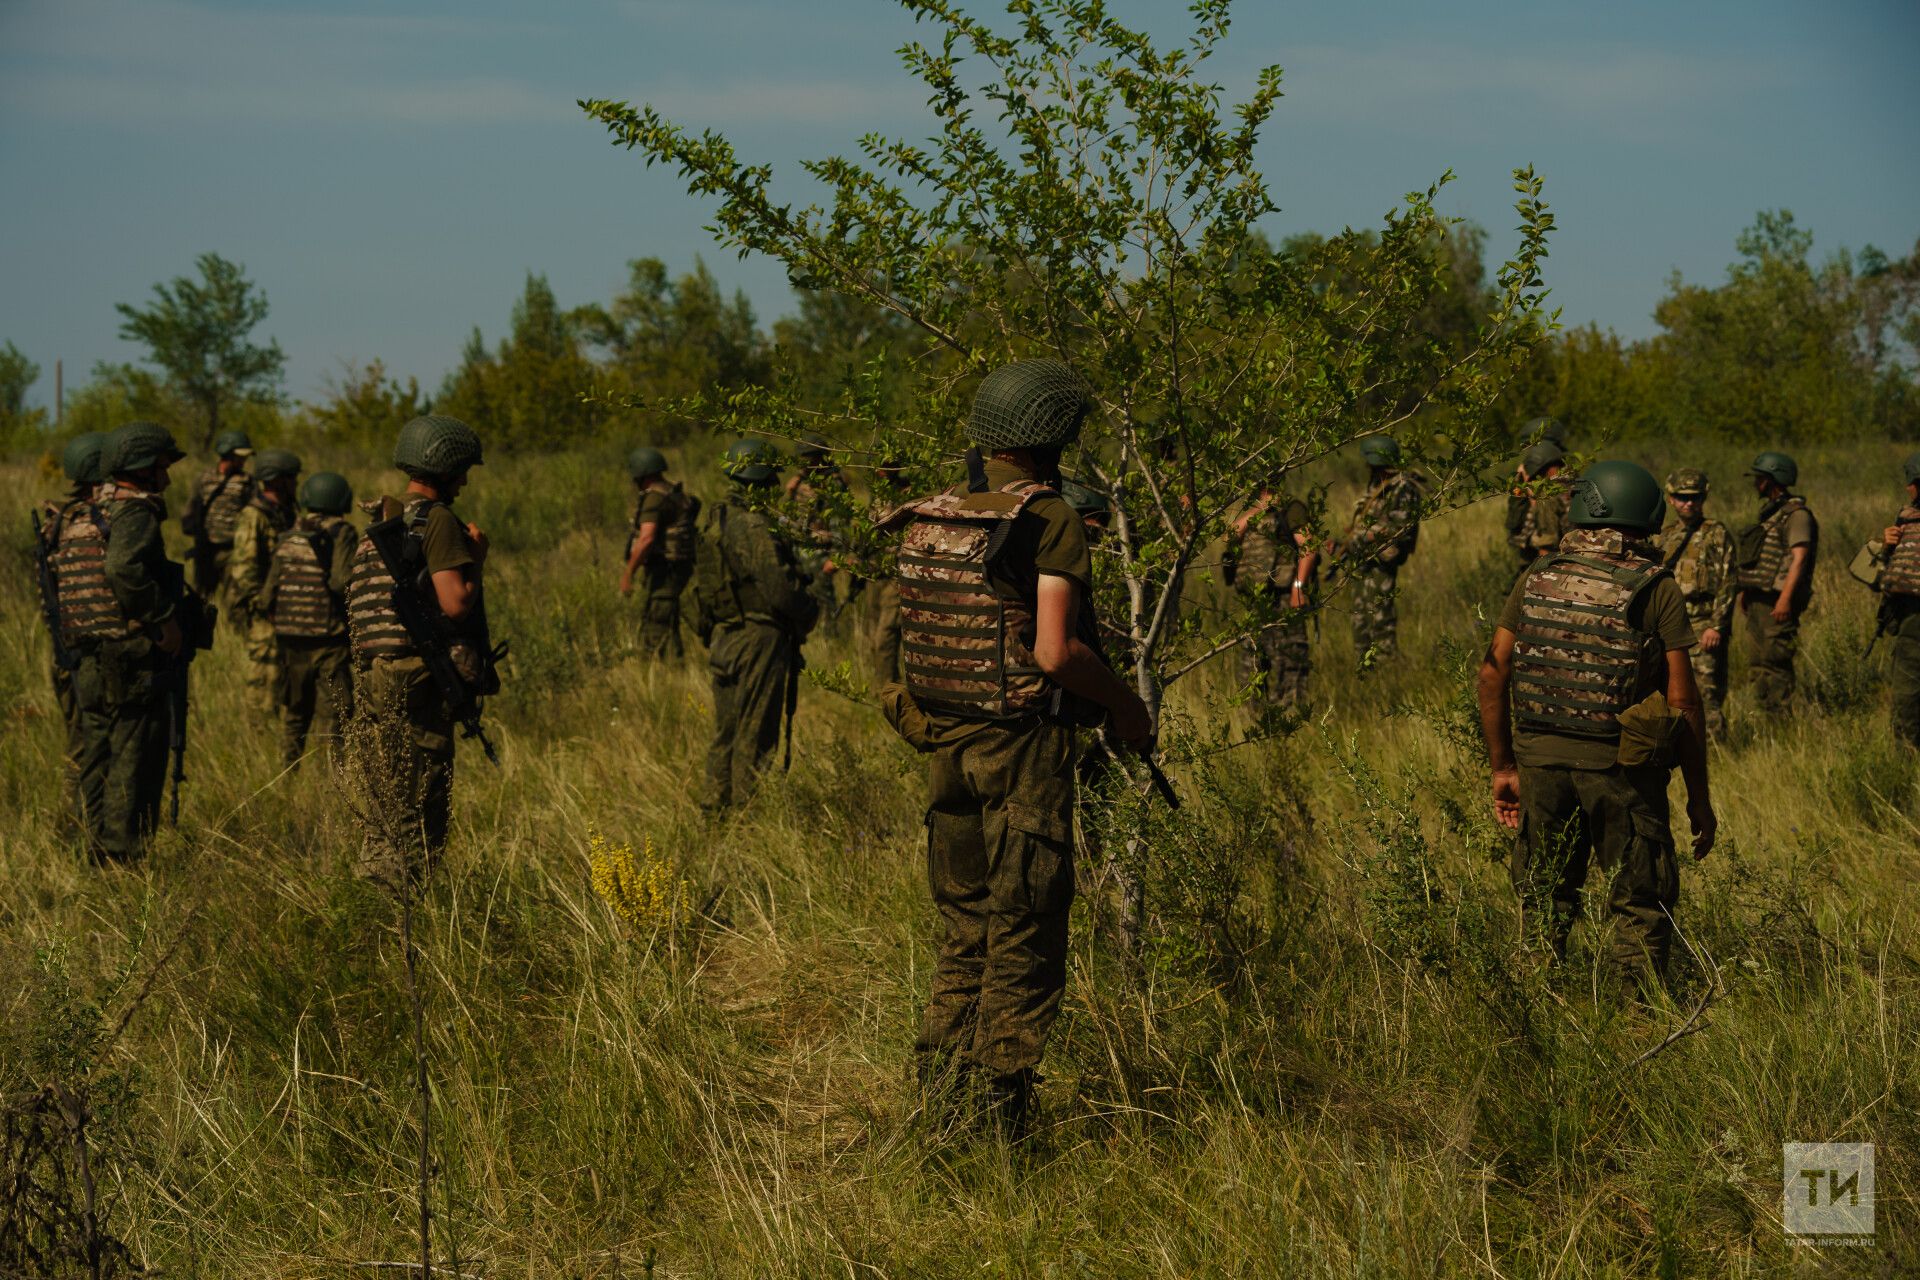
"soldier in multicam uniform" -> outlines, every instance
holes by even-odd
[[[1742,529],[1736,539],[1736,578],[1747,634],[1750,680],[1758,709],[1775,720],[1788,714],[1795,685],[1795,659],[1801,617],[1811,599],[1819,525],[1804,499],[1789,490],[1797,480],[1797,463],[1782,452],[1768,451],[1759,454],[1748,471],[1763,505],[1755,523]]]
[[[1525,543],[1521,536],[1531,507],[1531,499],[1524,487],[1529,483],[1526,465],[1523,460],[1515,469],[1515,483],[1508,493],[1505,522],[1507,542],[1518,550]],[[1524,425],[1521,435],[1529,452],[1535,444],[1549,443],[1564,452],[1567,446],[1567,432],[1563,424],[1550,417],[1537,417]]]
[[[352,505],[351,487],[343,475],[322,471],[309,476],[298,492],[302,514],[276,544],[262,592],[263,614],[274,631],[276,648],[276,698],[281,710],[283,760],[291,766],[303,757],[310,732],[335,751],[352,713],[352,679],[346,597],[359,535],[346,516]]]
[[[259,453],[254,463],[257,490],[240,513],[233,527],[232,551],[226,566],[225,599],[243,633],[248,664],[245,681],[252,700],[260,709],[271,712],[277,709],[278,668],[275,629],[266,614],[263,590],[278,538],[293,526],[297,517],[295,490],[302,463],[296,455],[284,449],[270,448]]]
[[[1364,669],[1378,659],[1392,656],[1397,650],[1397,575],[1417,547],[1423,493],[1417,475],[1402,470],[1400,445],[1390,437],[1372,436],[1361,441],[1362,452],[1370,470],[1368,487],[1355,505],[1353,516],[1335,552],[1344,569],[1352,588],[1352,625],[1355,654]]]
[[[1690,652],[1710,739],[1724,733],[1723,707],[1726,693],[1733,606],[1735,600],[1732,535],[1721,522],[1703,517],[1710,484],[1704,471],[1684,467],[1667,478],[1667,496],[1677,519],[1655,539],[1663,563],[1685,598],[1689,618],[1699,642]]]
[[[628,471],[636,487],[636,501],[619,589],[623,596],[633,592],[636,571],[643,581],[642,625],[637,640],[645,657],[683,659],[685,651],[680,628],[680,598],[693,573],[700,501],[666,478],[667,459],[660,450],[642,445],[628,453]]]
[[[1695,859],[1707,856],[1717,825],[1709,796],[1703,721],[1688,650],[1695,641],[1683,599],[1647,539],[1662,525],[1664,503],[1655,478],[1634,463],[1596,462],[1573,486],[1569,529],[1556,550],[1540,558],[1509,596],[1480,669],[1478,695],[1490,760],[1495,817],[1517,833],[1510,872],[1527,914],[1543,920],[1554,954],[1563,957],[1591,864],[1596,858],[1610,881],[1607,897],[1614,928],[1610,955],[1618,971],[1651,980],[1665,970],[1678,891],[1678,871],[1667,798],[1669,769],[1675,756],[1686,780]]]
[[[256,481],[245,469],[254,452],[245,431],[223,430],[214,440],[217,463],[200,476],[180,520],[182,532],[192,539],[191,561],[195,591],[210,599],[217,598],[224,587],[237,519],[256,493]],[[244,618],[229,617],[238,630],[245,631]]]
[[[1886,559],[1878,587],[1883,595],[1879,627],[1892,638],[1891,677],[1892,690],[1891,723],[1896,738],[1920,749],[1920,452],[1912,453],[1903,462],[1907,502],[1881,536]]]
[[[1510,498],[1508,543],[1518,555],[1522,574],[1544,552],[1556,548],[1565,531],[1570,489],[1563,483],[1547,485],[1542,492],[1539,482],[1561,479],[1566,456],[1562,445],[1544,438],[1526,450],[1516,474],[1518,485]],[[1513,518],[1515,501],[1519,504],[1517,521]]]
[[[1311,668],[1308,620],[1319,549],[1311,542],[1310,513],[1304,501],[1286,499],[1270,484],[1263,484],[1251,503],[1230,525],[1222,574],[1254,614],[1260,629],[1243,641],[1240,653],[1241,678],[1268,703],[1288,708],[1304,702]]]
[[[71,667],[57,660],[61,651],[74,660],[111,600],[101,569],[105,558],[106,517],[96,500],[104,478],[100,463],[107,435],[91,431],[72,438],[62,452],[62,468],[70,486],[64,501],[43,503],[40,554],[45,557],[54,592],[55,632],[50,638],[57,657],[51,668],[52,689],[66,729],[63,787],[68,813],[77,814],[99,805],[98,794],[82,800],[77,791],[83,745]]]

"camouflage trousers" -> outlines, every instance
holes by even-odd
[[[358,874],[396,886],[408,879],[417,880],[436,864],[448,840],[455,747],[452,716],[420,657],[376,659],[354,671],[355,712],[347,740],[347,770],[371,824],[359,859]]]
[[[167,776],[169,712],[166,676],[151,642],[138,638],[122,642],[103,642],[83,655],[73,677],[77,751],[74,790],[75,819],[90,853],[97,858],[128,862],[141,856],[157,824]]]
[[[1747,652],[1749,660],[1749,681],[1757,707],[1765,715],[1776,718],[1788,715],[1795,688],[1795,663],[1801,615],[1796,611],[1783,623],[1771,617],[1778,593],[1748,591],[1743,602],[1746,625]]]
[[[273,712],[279,707],[278,690],[280,682],[278,658],[278,638],[270,621],[263,617],[253,616],[244,620],[242,633],[246,662],[245,683],[249,700],[262,711]]]
[[[1905,615],[1888,628],[1893,638],[1890,653],[1890,681],[1892,688],[1891,723],[1895,737],[1916,748],[1920,748],[1920,598],[1909,597],[1910,604],[1902,607]]]
[[[789,680],[796,678],[794,649],[784,629],[771,623],[747,621],[714,631],[708,656],[714,704],[714,728],[707,761],[709,791],[705,806],[716,811],[744,804],[752,795],[769,758],[779,743]]]
[[[1705,650],[1698,642],[1688,652],[1700,696],[1707,731],[1710,738],[1720,738],[1724,732],[1724,706],[1728,685],[1728,657],[1731,641],[1730,634],[1723,633],[1719,645],[1712,651]],[[1697,637],[1712,624],[1712,617],[1689,617]]]
[[[1355,572],[1351,580],[1352,631],[1356,658],[1364,664],[1370,650],[1377,659],[1393,656],[1397,649],[1397,566],[1370,565]]]
[[[637,637],[637,644],[643,656],[653,659],[682,660],[686,654],[681,631],[681,596],[692,575],[692,562],[674,563],[656,561],[643,566],[642,620]]]
[[[1643,977],[1658,976],[1666,967],[1673,929],[1672,912],[1678,897],[1678,866],[1669,820],[1666,768],[1655,766],[1598,768],[1520,767],[1521,823],[1509,868],[1530,927],[1545,932],[1556,956],[1564,959],[1572,926],[1582,913],[1582,891],[1594,861],[1608,877],[1607,908],[1611,923],[1610,960],[1620,973]]]
[[[866,617],[864,646],[872,688],[876,689],[902,679],[901,659],[902,639],[899,590],[896,582],[890,578],[870,582],[866,588],[864,609]]]
[[[291,765],[303,757],[310,734],[335,752],[353,709],[351,659],[346,639],[279,638],[276,698],[280,711],[282,734],[282,761]]]
[[[1256,686],[1257,696],[1273,706],[1292,707],[1305,701],[1311,667],[1310,644],[1306,615],[1297,613],[1291,620],[1272,624],[1242,641],[1238,656],[1241,684]]]
[[[949,1056],[998,1080],[1017,1079],[1037,1066],[1065,988],[1069,910],[1074,893],[1072,828],[1075,792],[1075,741],[1071,728],[1043,721],[986,724],[961,742],[936,748],[930,757],[926,857],[930,890],[942,923],[942,934],[916,1050],[923,1064]]]

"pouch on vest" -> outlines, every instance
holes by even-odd
[[[883,718],[905,742],[917,752],[924,753],[932,751],[934,747],[929,731],[929,719],[914,700],[904,684],[897,682],[890,682],[879,689],[878,698]]]
[[[1654,765],[1671,769],[1677,761],[1677,740],[1685,719],[1669,707],[1664,692],[1655,692],[1619,714],[1620,736],[1616,762],[1623,767]]]
[[[1756,567],[1762,559],[1769,530],[1765,523],[1756,523],[1742,528],[1735,537],[1736,553],[1735,563],[1738,568],[1749,569]]]
[[[1880,541],[1870,541],[1862,546],[1847,566],[1847,572],[1856,580],[1874,590],[1879,590],[1888,558],[1887,550]]]

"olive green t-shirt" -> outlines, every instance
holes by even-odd
[[[445,504],[431,507],[421,537],[425,565],[430,573],[462,568],[475,562],[465,525]]]
[[[1629,612],[1629,623],[1638,630],[1656,638],[1661,656],[1642,667],[1641,680],[1643,693],[1665,692],[1664,653],[1693,647],[1697,640],[1686,612],[1684,596],[1670,575],[1663,575],[1635,601]],[[1606,768],[1613,764],[1618,750],[1614,743],[1532,730],[1514,725],[1514,753],[1517,761],[1530,767]],[[1511,591],[1496,626],[1518,636],[1527,578],[1524,574]]]
[[[674,495],[671,489],[661,490],[648,489],[642,493],[633,525],[636,531],[645,524],[652,523],[660,527],[659,533],[664,533],[664,528],[671,520],[673,515],[672,504]]]

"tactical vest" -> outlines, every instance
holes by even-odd
[[[1758,522],[1742,531],[1736,582],[1743,589],[1778,591],[1784,587],[1790,562],[1786,528],[1792,515],[1807,508],[1804,499],[1790,495],[1763,512]]]
[[[697,497],[686,493],[680,484],[674,483],[668,499],[668,508],[658,533],[661,559],[666,563],[678,565],[690,564],[695,558],[698,519],[701,511],[701,502]],[[641,523],[640,514],[645,504],[644,494],[635,508],[630,524],[629,555],[634,540],[638,538]]]
[[[237,520],[242,509],[257,496],[256,486],[252,476],[243,471],[229,475],[220,475],[217,470],[202,477],[199,490],[203,536],[207,544],[217,548],[223,548],[231,545]]]
[[[273,553],[272,578],[275,586],[266,612],[277,635],[301,638],[338,638],[348,634],[345,601],[330,587],[331,568],[339,538],[353,536],[352,526],[337,517],[304,516],[279,539]]]
[[[1059,688],[1040,671],[1032,652],[1035,602],[1007,600],[994,590],[988,574],[1020,515],[1034,499],[1058,494],[1038,481],[1019,480],[996,491],[940,494],[905,505],[885,522],[891,525],[911,518],[897,558],[903,661],[907,689],[919,707],[975,719],[1016,719],[1058,706]]]
[[[1662,561],[1689,603],[1710,602],[1718,594],[1721,584],[1715,581],[1716,553],[1722,549],[1727,535],[1725,528],[1716,521],[1704,519],[1690,530],[1680,524],[1667,539],[1671,547],[1662,550]]]
[[[109,528],[104,510],[89,499],[79,499],[60,507],[43,531],[54,581],[62,644],[70,648],[88,642],[126,637],[131,631],[104,572]]]
[[[353,654],[356,659],[397,658],[415,655],[416,649],[391,602],[395,584],[371,539],[362,538],[352,561],[347,596],[347,617]],[[433,507],[439,504],[433,499],[417,498],[405,504],[401,516],[411,535],[419,536]],[[376,502],[367,509],[379,520],[382,503]]]
[[[1920,507],[1909,507],[1902,510],[1896,520],[1900,533],[1900,539],[1890,553],[1880,580],[1880,589],[1885,593],[1920,597]]]
[[[1619,715],[1646,695],[1641,683],[1652,637],[1629,621],[1632,606],[1665,572],[1643,544],[1633,544],[1617,533],[1581,530],[1567,535],[1559,550],[1544,554],[1526,578],[1519,628],[1514,647],[1513,714],[1517,723],[1539,733],[1614,741],[1620,734]]]

